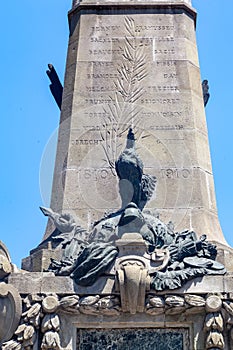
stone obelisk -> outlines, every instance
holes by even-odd
[[[69,16],[70,33],[58,143],[52,195],[51,208],[57,212],[70,212],[88,226],[106,212],[120,207],[117,178],[115,174],[114,163],[122,149],[128,128],[133,127],[137,140],[138,150],[143,159],[147,173],[155,175],[159,184],[156,197],[150,201],[149,208],[157,209],[162,220],[166,222],[173,221],[176,230],[193,229],[198,234],[205,233],[210,240],[226,244],[218,220],[205,114],[195,33],[196,13],[189,0],[172,0],[134,1],[132,10],[131,1],[96,1],[85,0],[80,3],[74,1]]]

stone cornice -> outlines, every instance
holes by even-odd
[[[77,5],[72,8],[68,13],[69,23],[71,22],[73,16],[78,14],[87,12],[90,13],[91,11],[101,13],[112,11],[116,11],[117,8],[120,12],[122,9],[126,15],[126,10],[134,10],[134,13],[140,12],[141,13],[145,11],[147,12],[150,11],[153,13],[153,11],[161,11],[159,10],[168,11],[180,11],[184,12],[192,18],[193,18],[196,27],[196,22],[197,14],[194,8],[184,1],[175,2],[171,1],[165,1],[167,2],[159,1],[146,1],[142,2],[138,0],[134,1],[89,1],[84,1]]]

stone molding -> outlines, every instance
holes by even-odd
[[[150,0],[143,4],[143,6],[148,5],[155,6],[161,8],[175,7],[179,8],[186,7],[194,13],[196,13],[196,12],[191,5],[189,1],[185,0]],[[142,5],[139,1],[135,0],[134,0],[133,4],[130,2],[112,1],[102,1],[104,2],[99,1],[98,3],[92,0],[93,1],[87,0],[81,1],[77,0],[73,0],[73,2],[72,9],[68,12],[70,13],[72,12],[84,4],[96,5],[100,6],[118,5],[133,5],[137,4]]]
[[[69,349],[63,345],[61,335],[63,332],[61,320],[68,316],[73,324],[78,324],[81,317],[86,316],[86,321],[90,318],[90,327],[94,317],[102,317],[102,321],[110,322],[113,329],[115,321],[119,325],[119,319],[124,315],[128,317],[129,312],[124,312],[119,295],[83,295],[71,294],[66,296],[54,294],[30,294],[22,297],[24,308],[20,323],[11,340],[5,342],[2,346],[2,350],[25,349],[29,350],[38,349]],[[228,344],[232,343],[233,325],[233,300],[231,294],[212,293],[204,294],[189,294],[183,295],[175,293],[160,295],[148,293],[144,302],[144,315],[151,317],[157,326],[161,323],[162,319],[164,324],[170,324],[173,316],[179,315],[179,321],[177,321],[177,327],[181,327],[185,321],[186,327],[190,324],[190,318],[195,323],[195,317],[201,318],[203,323],[203,334],[201,335],[205,342],[205,349],[231,349]],[[131,315],[131,322],[127,324],[129,329],[137,324],[132,322],[138,315]]]
[[[113,1],[97,1],[99,2],[85,0],[77,3],[77,0],[74,0],[72,9],[68,12],[68,16],[70,33],[72,33],[77,23],[79,16],[84,14],[88,14],[92,11],[96,11],[100,14],[108,14],[112,11],[118,10],[130,14],[133,6],[134,13],[140,12],[138,13],[142,13],[142,11],[151,13],[151,11],[160,11],[169,12],[173,11],[173,13],[183,12],[193,19],[194,23],[194,27],[196,28],[197,18],[197,13],[195,9],[189,4],[185,1],[180,0],[176,2],[168,1],[164,2],[156,1],[157,2],[150,1],[142,3],[138,0],[134,0],[133,2]]]
[[[133,2],[109,1],[102,1],[98,2],[92,1],[83,1],[78,4],[74,5],[72,9],[69,12],[69,21],[71,21],[73,16],[79,12],[85,10],[94,9],[98,9],[98,13],[100,11],[114,9],[114,7],[121,8],[125,10],[128,9],[132,9],[132,5],[135,11],[137,8],[141,10],[144,9],[160,9],[172,11],[179,10],[185,11],[186,13],[194,19],[195,26],[196,28],[196,24],[197,14],[194,8],[184,1],[173,2],[169,1],[163,2],[158,1],[154,2],[153,1],[149,1],[143,4],[139,1],[134,0]]]

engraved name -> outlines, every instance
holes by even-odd
[[[155,131],[163,130],[161,131],[168,130],[180,130],[184,129],[184,126],[182,125],[169,125],[155,126],[153,125],[149,127],[149,130],[157,130]]]
[[[166,36],[164,37],[156,37],[152,38],[155,40],[153,41],[162,42],[174,42],[175,40],[173,36]]]
[[[84,131],[85,130],[92,131],[100,131],[101,130],[100,126],[96,126],[92,125],[94,126],[83,126]]]
[[[164,36],[166,37],[152,37],[140,38],[140,44],[143,44],[145,46],[149,46],[153,44],[155,42],[173,42],[175,41],[174,37],[168,36]]]
[[[166,144],[171,144],[178,143],[182,142],[182,143],[184,142],[184,138],[172,138],[168,139],[161,139],[163,140],[158,139],[156,142],[158,143],[156,144],[163,144],[161,143]]]
[[[173,98],[161,98],[157,99],[156,98],[152,99],[141,99],[141,103],[144,104],[176,104],[180,102],[180,99],[176,98],[177,99]]]
[[[120,42],[119,38],[103,37],[91,37],[90,40],[91,43],[118,43]]]
[[[116,49],[93,49],[95,50],[89,49],[89,54],[92,55],[104,55],[119,54],[119,55],[123,54],[124,50],[120,48]]]
[[[102,92],[111,91],[115,91],[116,88],[113,86],[90,86],[92,87],[86,86],[86,91],[89,92]]]
[[[74,145],[98,145],[103,141],[101,140],[96,139],[94,140],[95,139],[91,140],[83,139],[84,140],[80,139],[75,139],[71,141],[71,144]]]
[[[118,31],[120,28],[120,26],[115,25],[111,25],[109,26],[93,26],[91,27],[93,31],[100,32]]]
[[[165,60],[163,61],[156,61],[157,66],[165,66],[169,67],[172,66],[176,66],[177,62],[174,60]]]
[[[147,31],[153,30],[156,31],[164,31],[166,30],[171,31],[175,29],[175,26],[173,25],[136,25],[135,30],[138,32],[142,31],[140,30]]]
[[[101,104],[109,104],[113,101],[109,98],[87,98],[89,99],[85,99],[85,103],[94,105]]]
[[[179,90],[178,86],[164,86],[166,85],[162,86],[158,85],[159,86],[148,86],[149,93],[150,92],[179,92]]]
[[[101,126],[97,125],[89,125],[83,126],[84,131],[85,130],[92,131],[106,131],[106,129],[110,132],[115,131],[113,132],[119,131],[119,135],[117,136],[120,136],[122,132],[122,129],[126,130],[128,125],[123,125],[119,127],[120,126],[116,123],[110,124],[106,124]]]
[[[174,48],[172,49],[156,49],[154,50],[154,54],[163,54],[165,55],[172,54],[172,55],[176,53]]]
[[[101,67],[105,67],[103,68],[108,67],[113,67],[114,65],[114,63],[113,62],[109,62],[103,61],[105,62],[101,61],[90,61],[89,64],[89,66],[92,66],[100,68]]]
[[[84,113],[87,117],[92,118],[105,118],[110,116],[110,114],[105,112],[86,112]]]
[[[88,79],[115,79],[120,77],[120,74],[118,73],[100,73],[96,74],[94,73],[88,73],[87,76]]]
[[[164,118],[171,117],[182,117],[182,112],[174,111],[175,112],[171,111],[163,112],[165,111],[161,112],[144,112],[142,113],[143,117],[147,117],[151,118],[156,117],[166,117]]]

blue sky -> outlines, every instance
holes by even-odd
[[[1,55],[0,76],[2,124],[2,129],[0,141],[1,153],[1,182],[0,194],[2,202],[1,215],[1,228],[0,239],[8,246],[13,262],[20,266],[21,259],[29,254],[29,251],[39,244],[44,233],[46,221],[39,209],[39,205],[48,205],[46,196],[41,197],[41,188],[46,193],[49,179],[43,178],[40,186],[41,161],[48,142],[54,133],[59,121],[59,111],[52,98],[48,88],[49,82],[45,72],[49,62],[54,64],[62,80],[64,74],[68,35],[67,13],[71,6],[71,0],[24,0],[18,1],[2,1],[0,14],[1,38]],[[232,83],[233,79],[232,60],[233,50],[232,39],[233,35],[232,22],[233,2],[224,0],[193,0],[193,6],[198,10],[197,37],[202,78],[209,79],[211,98],[206,110],[210,144],[220,222],[225,236],[229,244],[233,246],[232,224],[233,172],[233,156]],[[48,164],[43,163],[42,171]]]

